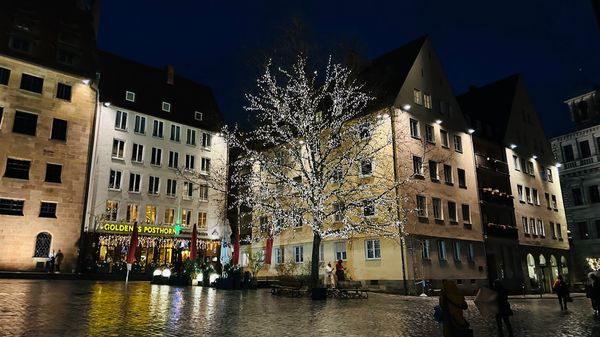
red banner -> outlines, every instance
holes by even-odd
[[[271,264],[272,256],[273,242],[273,238],[271,235],[267,240],[265,251],[265,255],[264,262],[266,264]]]
[[[133,264],[133,263],[136,259],[135,255],[138,244],[138,227],[137,222],[132,226],[134,227],[132,232],[128,251],[127,260],[126,259],[127,264]]]

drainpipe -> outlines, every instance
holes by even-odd
[[[397,184],[399,178],[398,165],[396,142],[396,123],[395,112],[393,107],[389,108],[391,124],[392,136],[393,161],[394,173],[394,180]],[[408,295],[408,283],[406,277],[405,257],[404,251],[405,247],[404,238],[401,234],[400,237],[401,261],[403,281],[404,295]],[[398,192],[399,187],[396,187],[396,210],[398,219],[400,219],[401,212],[400,207],[399,190]]]

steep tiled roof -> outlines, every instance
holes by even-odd
[[[213,131],[219,131],[223,125],[223,119],[211,90],[208,86],[199,84],[181,76],[175,75],[173,84],[167,83],[167,71],[152,67],[103,51],[99,53],[100,73],[100,101],[109,102],[113,105],[179,123]],[[135,92],[135,102],[126,101],[126,91]],[[171,112],[162,111],[162,102],[167,102],[171,104]],[[203,113],[202,122],[195,119],[195,111]]]

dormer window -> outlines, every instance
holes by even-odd
[[[195,120],[200,121],[204,120],[203,119],[203,113],[196,111],[195,112]]]
[[[170,112],[171,110],[171,104],[167,102],[162,102],[162,110],[166,112]]]
[[[126,101],[135,102],[135,93],[130,91],[126,91]]]

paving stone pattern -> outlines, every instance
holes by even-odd
[[[0,280],[0,336],[386,336],[442,336],[439,327],[432,319],[433,307],[437,302],[437,298],[406,297],[386,294],[371,294],[368,300],[343,300],[333,299],[322,302],[312,301],[307,298],[290,298],[270,295],[267,290],[229,291],[198,287],[182,288],[152,285],[146,282],[132,282],[127,285],[120,282],[106,282],[43,280]],[[600,336],[600,319],[593,315],[589,301],[584,297],[576,297],[567,312],[561,312],[556,299],[550,294],[547,299],[511,299],[515,314],[512,318],[516,336]],[[482,319],[472,301],[468,301],[469,309],[466,315],[472,326],[476,336],[497,336],[494,323]]]

